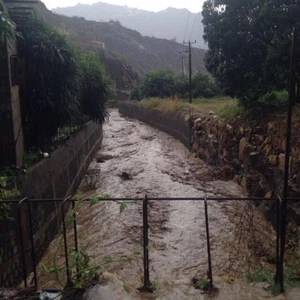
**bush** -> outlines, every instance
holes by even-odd
[[[209,76],[198,72],[193,78],[192,84],[193,92],[193,97],[196,98],[204,97],[205,98],[211,98],[216,96],[221,93],[220,92],[217,87],[215,83],[211,80]]]
[[[152,97],[158,97],[162,98],[173,97],[175,93],[175,78],[174,74],[168,71],[163,70],[161,71],[155,71],[149,72],[146,76],[144,81],[141,86],[141,94],[142,96],[147,98]]]
[[[109,99],[110,98],[114,97],[114,87],[113,82],[109,80],[101,63],[99,57],[95,54],[87,54],[82,53],[78,55],[79,83],[79,93],[80,109],[83,114],[90,117],[95,121],[102,123],[108,117],[108,113],[106,108],[106,104]]]
[[[273,91],[264,95],[264,96],[259,99],[258,103],[262,108],[271,109],[280,109],[286,107],[287,107],[288,104],[289,96],[287,91],[283,90],[284,91]]]
[[[136,100],[140,101],[143,97],[142,97],[140,88],[138,87],[136,88],[131,92],[130,96],[130,100]]]
[[[23,29],[23,37],[19,42],[19,54],[26,58],[26,82],[22,85],[21,94],[23,105],[23,125],[26,144],[29,148],[38,146],[42,148],[49,144],[58,129],[80,118],[84,119],[85,115],[96,121],[103,122],[108,115],[106,108],[106,102],[114,96],[114,88],[113,83],[109,80],[101,63],[100,58],[95,52],[91,54],[76,52],[65,36],[43,21],[34,17],[26,25]]]
[[[174,74],[168,71],[158,71],[154,72],[149,72],[146,77],[140,88],[133,90],[131,94],[131,100],[140,100],[144,98],[156,97],[163,98],[174,98],[175,96],[179,98],[188,99],[189,95],[189,82],[188,78],[176,78]],[[192,79],[192,93],[194,98],[211,98],[217,95],[221,95],[220,91],[214,81],[207,75],[198,72]]]
[[[23,86],[22,92],[23,104],[23,120],[27,145],[45,144],[48,138],[53,136],[59,127],[63,126],[70,117],[78,112],[80,104],[77,95],[78,90],[77,81],[77,72],[75,55],[70,43],[65,39],[67,38],[40,19],[32,18],[22,30],[23,37],[19,42],[19,54],[26,58],[26,81]]]

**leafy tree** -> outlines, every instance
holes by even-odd
[[[96,121],[103,122],[108,117],[108,113],[106,109],[106,103],[109,98],[114,96],[114,87],[112,82],[108,78],[102,65],[99,57],[95,54],[84,54],[80,54],[78,59],[79,63],[79,96],[81,107],[82,113],[90,117]]]
[[[157,97],[164,98],[178,96],[176,97],[187,99],[189,95],[189,82],[188,78],[176,77],[173,73],[166,71],[158,71],[154,72],[151,72],[147,74],[145,79],[141,86],[134,90],[131,94],[131,99],[136,100],[141,100],[142,98]],[[195,98],[203,97],[208,98],[213,97],[220,93],[219,89],[213,80],[207,75],[198,72],[193,76],[192,81],[192,91]]]
[[[23,29],[23,39],[20,39],[19,48],[20,55],[26,58],[26,82],[22,85],[23,119],[26,141],[28,147],[39,145],[41,146],[49,144],[51,137],[55,135],[58,128],[71,124],[76,118],[76,122],[85,115],[98,122],[103,122],[108,115],[105,105],[109,97],[113,97],[113,92],[114,88],[112,83],[107,77],[98,55],[78,52],[76,52],[68,41],[65,36],[43,21],[33,17]]]
[[[26,80],[22,90],[25,136],[29,145],[43,144],[52,136],[56,133],[57,129],[68,121],[72,115],[77,115],[80,105],[77,95],[78,88],[77,75],[77,69],[74,51],[64,36],[43,21],[33,17],[22,30],[23,38],[19,43],[20,47],[19,51],[22,56],[26,58]]]
[[[16,35],[16,29],[15,31],[16,26],[14,23],[7,14],[5,14],[3,9],[4,5],[2,0],[0,0],[0,43],[3,43],[6,37],[7,38],[14,38]]]
[[[210,47],[206,57],[206,67],[220,83],[224,92],[232,97],[236,96],[245,107],[254,106],[260,97],[270,91],[284,89],[287,85],[292,28],[300,25],[300,5],[298,0],[206,0],[203,7],[204,38]]]
[[[192,84],[193,86],[193,97],[196,98],[204,97],[205,98],[210,98],[217,95],[219,92],[215,83],[210,79],[208,75],[203,74],[199,71],[193,78]]]
[[[163,98],[168,97],[173,97],[175,93],[175,78],[174,74],[168,71],[162,70],[160,71],[155,71],[149,72],[146,76],[144,81],[141,87],[141,92],[144,98],[145,97],[159,97]]]
[[[135,88],[131,93],[130,96],[131,101],[132,100],[142,100],[143,97],[141,93],[140,87]]]

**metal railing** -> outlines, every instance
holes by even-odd
[[[30,206],[31,203],[55,203],[61,205],[59,211],[61,216],[65,265],[67,284],[71,286],[72,282],[69,267],[69,258],[67,232],[66,219],[66,204],[69,203],[74,210],[76,201],[70,197],[64,199],[33,199],[25,198],[21,200],[3,200],[1,203],[17,205],[17,219],[19,230],[19,234],[21,253],[22,272],[21,277],[23,278],[24,286],[28,287],[28,276],[29,274],[26,262],[28,259],[26,256],[26,250],[24,246],[24,236],[22,224],[22,214],[21,210],[24,205],[27,205],[27,218],[29,221],[28,227],[29,239],[31,245],[30,249],[31,263],[31,267],[33,274],[33,282],[35,287],[38,288],[37,263],[38,265],[34,241],[34,234],[32,220],[33,216]],[[148,234],[149,228],[149,220],[148,209],[149,201],[203,201],[204,207],[206,233],[208,268],[207,274],[210,290],[213,286],[213,279],[212,260],[210,242],[208,201],[264,201],[264,198],[242,198],[220,197],[211,197],[187,198],[183,197],[179,198],[151,198],[146,195],[142,198],[99,198],[99,202],[110,201],[114,202],[127,201],[142,201],[143,207],[142,213],[143,217],[143,259],[144,279],[143,286],[140,290],[148,292],[153,292],[150,277],[149,246],[149,238]],[[283,267],[284,263],[281,259],[281,249],[285,247],[285,224],[283,224],[285,210],[282,209],[285,201],[300,201],[300,198],[287,198],[283,201],[280,197],[268,199],[267,201],[275,201],[277,205],[276,222],[276,267],[275,282],[280,285],[281,291],[284,292],[284,284]],[[78,252],[78,239],[76,214],[72,217],[75,250]],[[80,200],[87,203],[90,199]],[[77,269],[78,272],[78,264]]]

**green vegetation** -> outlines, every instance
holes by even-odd
[[[273,91],[266,94],[260,98],[259,98],[258,102],[260,106],[260,107],[264,108],[268,110],[276,110],[286,108],[288,103],[288,92],[285,90],[281,91]]]
[[[176,97],[186,99],[188,99],[189,95],[189,83],[187,78],[180,78],[176,77],[174,73],[164,70],[159,71],[154,71],[147,73],[145,79],[140,86],[131,93],[131,100],[140,100],[144,98],[149,98],[154,97],[165,98]],[[220,92],[216,85],[209,76],[199,72],[193,76],[192,81],[192,92],[194,98],[210,98],[220,94]]]
[[[203,291],[208,291],[210,287],[210,281],[206,278],[202,278],[198,279],[194,278],[193,280],[193,284],[196,289],[199,289]]]
[[[20,194],[17,188],[17,180],[18,180],[20,176],[17,172],[12,170],[9,168],[2,168],[0,171],[0,220],[10,220],[12,219],[11,214],[11,204],[1,203],[1,200],[14,199],[19,198]]]
[[[243,106],[249,108],[255,107],[261,97],[270,92],[283,90],[287,87],[291,44],[291,34],[293,27],[300,27],[300,7],[298,1],[285,0],[281,1],[273,0],[254,0],[250,1],[238,0],[232,1],[224,0],[218,1],[206,0],[203,7],[204,38],[207,42],[209,47],[206,57],[206,66],[209,71],[217,80],[225,94],[233,97],[237,97]]]
[[[181,112],[185,114],[191,112],[198,115],[203,116],[207,115],[211,111],[213,111],[221,117],[225,119],[233,117],[241,113],[242,109],[238,105],[237,101],[235,99],[225,97],[205,99],[194,99],[192,104],[187,103],[184,99],[165,99],[155,98],[145,99],[139,102],[141,106],[149,110],[156,110],[160,111],[164,113],[172,113]]]
[[[6,38],[14,38],[17,34],[16,30],[16,26],[9,16],[2,11],[3,7],[3,2],[4,1],[0,0],[0,43],[2,43],[4,42]]]
[[[134,255],[135,255],[139,252],[134,251],[131,255],[125,255],[115,258],[109,255],[105,256],[100,264],[94,264],[94,257],[88,254],[87,249],[87,245],[84,247],[80,244],[78,250],[72,248],[68,248],[69,262],[69,272],[72,285],[73,288],[82,289],[86,289],[90,286],[95,283],[99,276],[99,273],[105,265],[117,262],[131,262]],[[66,284],[61,278],[61,274],[65,274],[66,270],[66,265],[60,266],[59,267],[58,262],[59,255],[63,248],[63,236],[61,236],[58,247],[52,257],[52,264],[42,264],[43,269],[50,274],[53,274],[56,281],[60,286],[64,287]],[[78,197],[80,196],[74,196],[75,206],[65,218],[67,229],[72,228],[74,220],[78,214],[79,205],[84,201]],[[103,197],[93,197],[88,199],[91,207],[112,197],[106,193]],[[133,200],[125,202],[120,201],[116,202],[120,207],[120,214],[124,212],[128,208],[128,204],[134,204],[137,202]]]
[[[22,29],[23,38],[19,42],[19,51],[21,56],[26,57],[26,82],[24,82],[22,94],[23,102],[23,125],[27,146],[46,145],[56,133],[58,129],[63,127],[71,123],[76,119],[80,120],[87,116],[96,121],[103,122],[107,116],[106,105],[107,99],[113,95],[113,86],[106,75],[100,61],[100,55],[83,53],[76,51],[64,35],[40,19],[33,17]]]
[[[286,287],[300,286],[300,276],[299,272],[300,264],[300,253],[299,251],[294,253],[290,263],[285,267],[284,274],[284,280]],[[280,292],[280,286],[274,283],[274,273],[267,269],[261,266],[260,267],[252,272],[247,273],[247,278],[248,282],[267,282],[271,284],[270,290],[272,294],[279,294]]]

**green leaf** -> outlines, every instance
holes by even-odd
[[[124,211],[128,206],[125,202],[121,202],[120,205],[120,213],[123,213]]]
[[[101,200],[97,197],[92,197],[90,200],[90,206],[92,206],[99,203],[100,201]]]
[[[72,224],[75,220],[75,216],[74,215],[70,215],[66,217],[66,221],[67,225],[68,225]]]

